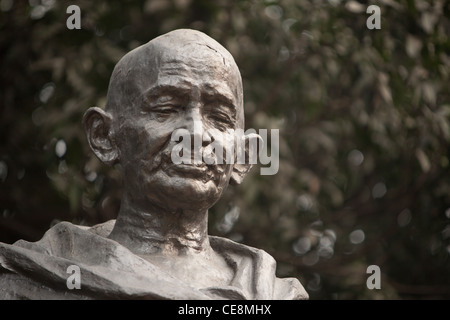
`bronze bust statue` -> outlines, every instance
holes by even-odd
[[[167,33],[128,53],[117,64],[111,77],[105,110],[95,107],[86,111],[83,121],[89,144],[98,158],[105,164],[119,164],[123,175],[123,193],[121,207],[117,219],[90,228],[62,222],[51,228],[40,241],[32,243],[21,240],[12,245],[0,244],[0,298],[7,299],[230,299],[307,299],[308,295],[298,280],[292,278],[280,279],[275,276],[276,261],[265,252],[224,238],[209,236],[207,231],[208,211],[219,199],[229,183],[238,185],[250,169],[250,164],[217,162],[210,164],[201,162],[175,164],[173,160],[173,148],[180,141],[173,138],[176,130],[182,130],[201,142],[199,148],[203,149],[216,138],[209,132],[244,129],[243,95],[242,82],[239,70],[231,54],[215,40],[198,31],[183,29]],[[73,289],[67,287],[68,267],[74,265],[80,269],[80,287]],[[223,146],[234,142],[224,139]]]

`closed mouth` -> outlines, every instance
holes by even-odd
[[[183,164],[173,164],[168,167],[170,168],[174,168],[174,170],[184,171],[189,172],[195,172],[204,173],[209,170],[205,163],[199,164],[200,165],[190,164],[185,164],[181,163]]]
[[[223,174],[224,170],[221,165],[214,164],[210,165],[202,161],[196,163],[192,157],[191,163],[187,163],[175,164],[170,157],[170,153],[164,153],[162,159],[163,166],[163,170],[170,176],[177,176],[202,180],[204,182],[217,179]]]

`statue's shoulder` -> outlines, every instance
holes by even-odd
[[[114,219],[112,220],[106,221],[106,222],[95,225],[91,227],[86,228],[89,232],[93,233],[102,237],[108,237],[112,230],[115,224],[116,220]]]
[[[274,258],[264,250],[236,242],[226,238],[211,236],[209,237],[212,248],[218,253],[222,255],[233,268],[235,272],[235,276],[233,283],[239,287],[246,288],[248,292],[253,292],[253,299],[274,299],[279,300],[302,299],[308,299],[308,294],[297,278],[280,278],[276,277],[276,262]]]
[[[42,238],[35,242],[31,242],[23,240],[19,240],[9,247],[10,249],[17,248],[21,248],[50,255],[56,255],[58,256],[64,253],[73,251],[75,245],[80,242],[80,240],[85,239],[89,241],[97,240],[106,238],[110,233],[115,223],[115,220],[111,220],[106,222],[92,226],[93,227],[79,225],[66,221],[59,222],[46,231]]]
[[[67,221],[63,221],[56,224],[45,233],[60,234],[66,232],[70,232],[83,233],[86,231],[102,237],[107,237],[111,232],[117,220],[113,219],[108,221],[91,226],[86,226],[74,224]]]
[[[264,264],[268,267],[275,268],[276,264],[275,260],[272,256],[262,249],[260,249],[240,243],[234,241],[230,239],[216,236],[209,236],[211,246],[215,251],[228,256],[238,256],[241,258],[246,258],[251,260],[258,264]]]
[[[188,297],[192,299],[207,299],[211,296],[181,283],[161,269],[136,255],[120,244],[107,238],[114,225],[114,220],[91,227],[81,226],[67,222],[60,222],[49,229],[39,241],[35,242],[19,241],[13,244],[0,244],[0,299],[155,299],[180,299]],[[72,266],[78,266],[81,286],[81,290],[72,290],[66,285],[70,275],[68,268]]]

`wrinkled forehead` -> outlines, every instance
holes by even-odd
[[[226,58],[218,51],[202,43],[190,43],[182,46],[172,47],[159,47],[155,48],[156,54],[152,64],[155,67],[140,71],[146,75],[138,83],[142,90],[146,90],[150,87],[155,86],[173,85],[186,88],[190,86],[205,91],[213,89],[218,89],[229,96],[234,100],[236,105],[241,105],[242,86],[239,72],[234,62]]]
[[[123,57],[116,66],[112,75],[108,92],[107,108],[122,108],[126,105],[130,105],[146,91],[151,87],[157,85],[171,84],[209,86],[219,86],[233,97],[237,107],[241,109],[243,104],[242,89],[242,82],[239,70],[231,54],[216,41],[202,33],[191,30],[177,30],[154,39],[148,43],[130,52]]]
[[[215,52],[210,49],[204,49],[204,47],[195,44],[184,47],[185,51],[169,49],[161,54],[157,62],[157,78],[171,76],[175,77],[180,76],[188,78],[189,77],[196,80],[211,81],[215,80],[225,82],[232,89],[238,87],[239,77],[230,63]]]

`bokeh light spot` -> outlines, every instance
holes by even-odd
[[[352,231],[349,236],[350,242],[353,244],[358,244],[362,243],[365,239],[365,234],[363,230],[359,229]]]

